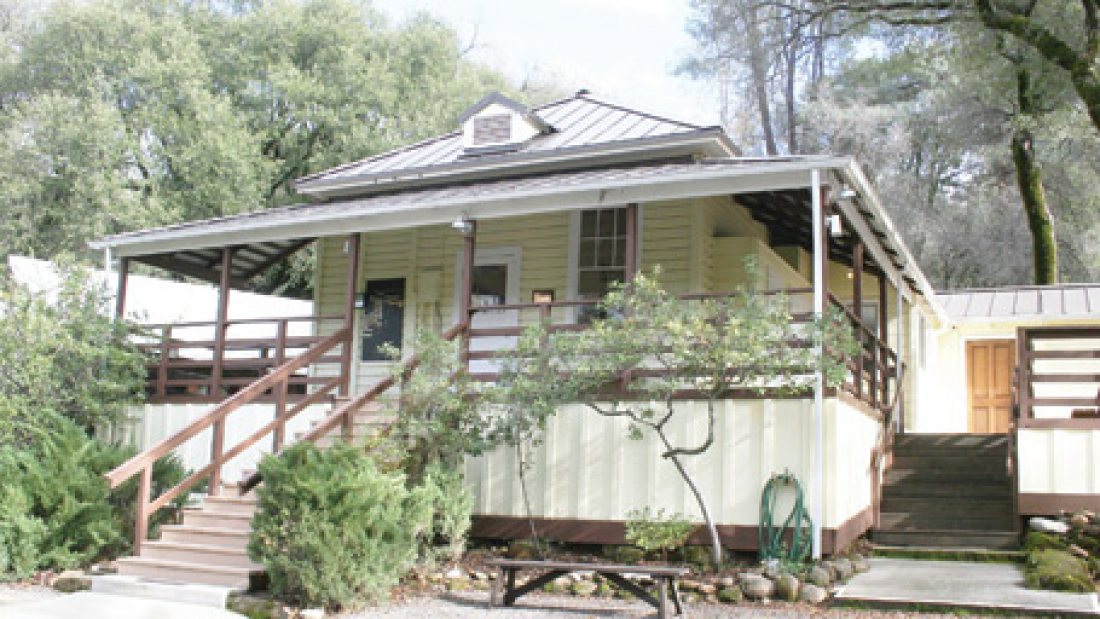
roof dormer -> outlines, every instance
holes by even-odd
[[[533,137],[554,132],[553,128],[523,105],[498,93],[492,93],[469,108],[459,118],[462,128],[463,157],[474,157],[482,155],[508,152],[516,150]]]

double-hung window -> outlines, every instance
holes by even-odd
[[[627,235],[626,208],[607,208],[582,211],[580,217],[579,242],[577,268],[577,296],[581,299],[599,300],[609,292],[613,284],[620,283],[625,280]],[[579,321],[588,322],[593,317],[593,309],[587,308],[580,312]]]

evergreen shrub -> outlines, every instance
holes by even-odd
[[[429,484],[408,488],[404,473],[379,470],[371,458],[359,450],[340,443],[323,451],[308,442],[292,446],[277,457],[264,457],[259,466],[264,482],[258,490],[259,499],[249,546],[249,557],[267,567],[273,594],[303,607],[323,607],[330,610],[356,608],[369,601],[385,598],[391,588],[416,564],[423,542],[433,533],[433,510],[439,491]]]

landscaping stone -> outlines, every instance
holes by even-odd
[[[722,587],[734,587],[736,584],[736,580],[732,577],[727,576],[716,578],[712,583],[721,588]]]
[[[68,570],[55,577],[51,586],[56,590],[65,593],[73,593],[80,591],[91,589],[91,577],[80,570]]]
[[[579,596],[586,597],[594,595],[599,591],[600,587],[592,581],[583,580],[573,583],[571,589],[573,594]]]
[[[1029,527],[1033,530],[1043,533],[1062,535],[1068,533],[1069,527],[1066,523],[1056,520],[1038,517],[1034,517],[1029,520]]]
[[[775,581],[775,595],[777,599],[792,602],[797,601],[799,592],[800,584],[799,580],[791,574],[781,574]]]
[[[824,601],[827,596],[826,590],[822,587],[811,583],[803,583],[800,588],[798,597],[799,601],[812,604],[818,604]]]
[[[726,586],[719,590],[717,597],[719,601],[726,603],[738,603],[742,601],[744,597],[740,588],[735,586]]]
[[[819,587],[827,587],[832,580],[830,571],[822,566],[813,566],[808,572],[806,576],[806,581]]]
[[[842,558],[833,561],[833,567],[838,581],[847,581],[854,573],[854,569],[850,560]]]
[[[760,600],[772,597],[775,591],[775,584],[770,580],[761,576],[742,579],[741,588],[745,596],[750,599],[756,600]]]
[[[698,592],[709,597],[715,595],[717,592],[717,588],[715,585],[708,583],[699,583],[697,589]]]

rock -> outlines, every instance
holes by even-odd
[[[832,579],[830,571],[819,565],[811,567],[806,576],[806,582],[810,583],[819,587],[827,587],[830,583]]]
[[[464,578],[451,578],[446,581],[446,587],[448,591],[464,591],[470,589],[470,583]]]
[[[850,560],[842,558],[833,561],[833,567],[838,581],[846,581],[853,575],[854,569]]]
[[[324,619],[325,615],[324,609],[318,608],[313,608],[309,609],[302,609],[299,614],[300,619]]]
[[[443,574],[443,577],[448,580],[462,579],[466,579],[466,574],[461,570],[457,568],[453,568],[447,572]]]
[[[720,588],[727,587],[733,587],[737,584],[733,577],[726,576],[717,578],[712,581],[714,585]]]
[[[779,561],[774,559],[772,559],[763,563],[762,568],[763,568],[762,572],[765,577],[774,580],[782,573]]]
[[[470,571],[470,579],[477,581],[489,581],[489,576],[486,572],[480,571]]]
[[[813,604],[818,604],[824,601],[827,596],[826,591],[823,587],[810,583],[803,583],[799,590],[798,600],[802,602]]]
[[[775,580],[775,595],[778,599],[791,602],[797,601],[800,585],[799,579],[790,574],[782,574]]]
[[[1038,517],[1034,517],[1029,520],[1029,527],[1033,530],[1043,533],[1062,535],[1068,533],[1069,527],[1066,523],[1056,520]]]
[[[742,591],[747,598],[755,600],[760,600],[772,597],[775,591],[775,585],[771,580],[758,576],[754,577],[744,578],[741,583],[741,587]]]
[[[56,576],[53,580],[52,587],[56,590],[65,593],[72,593],[87,590],[91,588],[91,578],[82,571],[78,570],[67,570]]]
[[[1069,523],[1073,528],[1082,528],[1089,523],[1089,518],[1083,514],[1079,513],[1072,516]]]
[[[742,591],[739,587],[733,586],[726,586],[719,590],[717,597],[720,602],[727,603],[740,603],[743,599]]]
[[[696,581],[689,579],[681,579],[679,582],[679,587],[681,591],[689,592],[698,590],[700,584]]]
[[[715,585],[708,583],[699,583],[697,589],[698,592],[704,595],[711,596],[715,595],[717,591],[717,587]]]
[[[1079,546],[1078,545],[1070,544],[1067,549],[1071,554],[1080,558],[1086,559],[1089,557],[1089,553]],[[56,582],[55,587],[56,589]]]
[[[868,560],[864,558],[860,557],[859,559],[852,559],[852,566],[855,573],[862,573],[866,572],[870,570],[870,564]]]
[[[573,594],[582,597],[586,597],[594,595],[599,591],[600,587],[592,581],[584,580],[573,583],[571,589]]]

